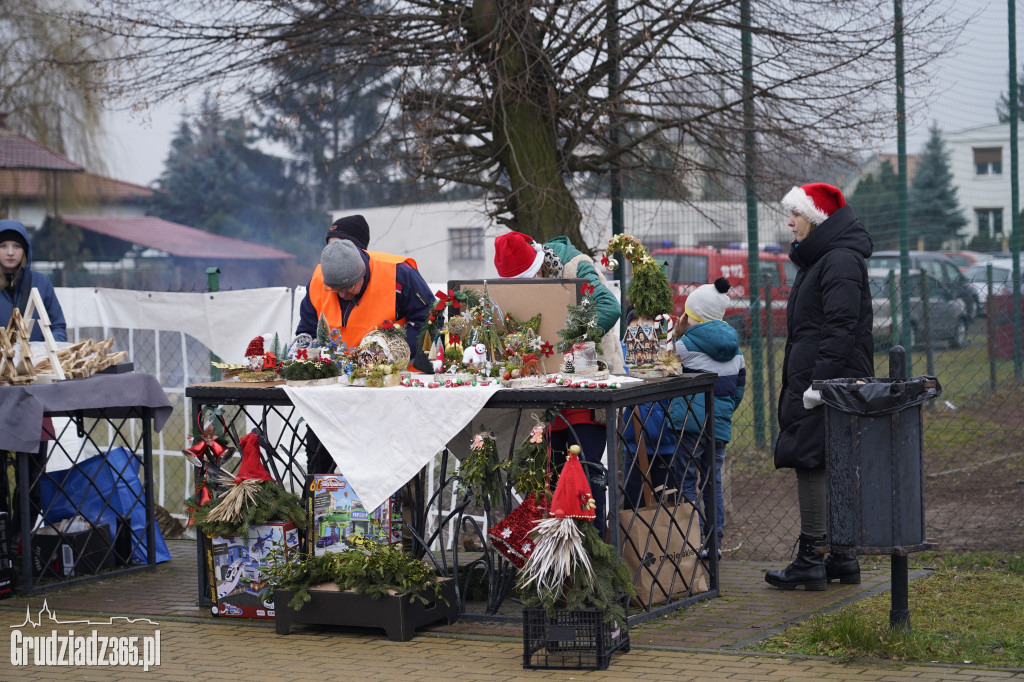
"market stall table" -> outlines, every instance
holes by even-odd
[[[158,542],[153,508],[152,429],[161,430],[173,410],[158,381],[150,374],[130,372],[93,375],[87,378],[40,384],[0,386],[0,453],[15,453],[17,497],[13,505],[19,521],[21,590],[29,593],[51,587],[155,566]],[[86,563],[80,555],[68,561],[68,553],[83,549],[75,544],[71,533],[53,534],[52,551],[43,557],[38,550],[41,537],[33,528],[36,515],[41,513],[48,523],[57,523],[52,516],[62,503],[72,515],[119,514],[118,522],[99,539],[93,530],[82,534],[89,543],[99,540],[98,558]],[[96,472],[85,474],[84,491],[65,490],[64,485],[78,475],[83,464],[101,465],[113,451],[126,464],[114,473],[120,501],[100,500],[101,509],[88,512],[79,507],[95,503]],[[139,511],[144,508],[145,529],[122,529],[122,520]],[[65,458],[71,468],[66,473],[50,471],[51,459],[59,455]],[[113,562],[116,554],[126,565],[142,559],[145,564],[99,572]],[[61,416],[69,419],[53,433],[44,433],[44,428]],[[125,484],[125,478],[137,475],[141,482],[138,491]],[[52,495],[51,503],[40,506],[39,500],[44,488]],[[141,471],[136,471],[137,455],[141,450]]]
[[[608,485],[609,520],[618,519],[623,507],[623,481],[631,474],[623,469],[624,446],[623,441],[624,418],[638,405],[681,398],[689,404],[700,394],[710,406],[715,374],[686,374],[679,376],[624,383],[616,388],[573,388],[549,384],[530,388],[501,388],[496,385],[429,389],[421,387],[363,388],[341,384],[313,387],[249,384],[230,380],[189,386],[185,395],[192,400],[192,412],[198,414],[207,406],[237,406],[235,414],[224,414],[228,425],[241,415],[264,436],[269,447],[268,470],[286,488],[299,491],[307,473],[305,469],[305,426],[317,436],[368,509],[373,509],[413,478],[420,485],[411,526],[414,552],[427,556],[442,573],[468,579],[467,568],[459,565],[459,543],[453,543],[453,553],[432,550],[444,524],[454,520],[459,529],[467,519],[468,500],[442,511],[440,490],[458,488],[448,468],[449,443],[484,409],[499,408],[515,412],[513,434],[519,432],[524,410],[552,414],[564,408],[590,408],[604,415],[607,438],[607,469],[622,474],[618,485]],[[504,619],[499,610],[511,585],[514,569],[496,555],[485,541],[485,529],[475,528],[483,546],[483,556],[472,560],[487,571],[488,594],[481,617]],[[642,598],[643,613],[629,616],[632,623],[718,594],[717,552],[711,551],[701,565],[708,577],[708,591],[696,595],[690,590],[660,606]],[[442,459],[433,485],[423,487],[423,471],[440,451]],[[608,524],[608,542],[622,550],[625,541],[619,522]],[[508,486],[501,499],[492,502],[507,513],[516,500]],[[713,443],[713,416],[709,409],[703,425],[704,443]],[[210,605],[203,573],[206,565],[200,560],[199,590],[201,604]],[[466,613],[467,581],[461,581],[459,598],[462,612]],[[427,528],[427,508],[437,506],[436,527]],[[494,511],[487,500],[482,504],[487,517]],[[674,504],[663,501],[667,515]]]

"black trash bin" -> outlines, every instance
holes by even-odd
[[[942,393],[936,377],[919,376],[908,379],[865,378],[816,381],[813,387],[820,390],[825,407],[827,486],[829,498],[829,542],[834,553],[885,554],[918,551],[928,548],[925,536],[922,405]]]

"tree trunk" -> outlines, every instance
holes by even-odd
[[[474,4],[474,22],[481,50],[489,54],[494,89],[491,95],[493,141],[510,190],[508,204],[516,229],[542,243],[565,234],[577,248],[588,254],[590,250],[580,231],[581,215],[579,207],[568,186],[558,147],[555,116],[558,104],[552,100],[556,91],[551,80],[552,72],[544,57],[537,32],[533,29],[528,7],[515,7],[513,3],[476,0]]]

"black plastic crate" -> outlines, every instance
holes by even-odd
[[[604,621],[605,612],[599,609],[571,610],[559,609],[550,617],[544,609],[525,608],[523,612],[523,638],[524,644],[523,667],[538,669],[606,669],[614,652],[621,650],[627,653],[630,649],[629,636],[623,625],[614,620]]]

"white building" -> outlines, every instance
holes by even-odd
[[[484,201],[461,201],[449,203],[414,204],[402,206],[332,211],[332,221],[345,215],[362,214],[370,227],[370,249],[409,256],[417,260],[420,271],[429,283],[460,279],[483,279],[497,276],[493,263],[494,238],[507,230],[486,215]],[[724,244],[747,241],[746,207],[744,202],[694,202],[690,204],[650,200],[626,200],[624,207],[624,232],[632,234],[653,248],[668,242],[676,246],[691,246],[701,243]],[[606,199],[586,199],[579,202],[583,212],[582,233],[588,244],[597,252],[602,251],[611,235],[610,201]],[[786,225],[787,217],[777,203],[759,206],[758,226],[761,243],[788,243],[790,233]]]
[[[1007,240],[1011,230],[1011,205],[1009,123],[984,126],[943,134],[943,139],[949,155],[953,182],[957,189],[957,197],[969,224],[962,231],[965,245],[977,234]],[[1018,157],[1018,174],[1023,168]]]

